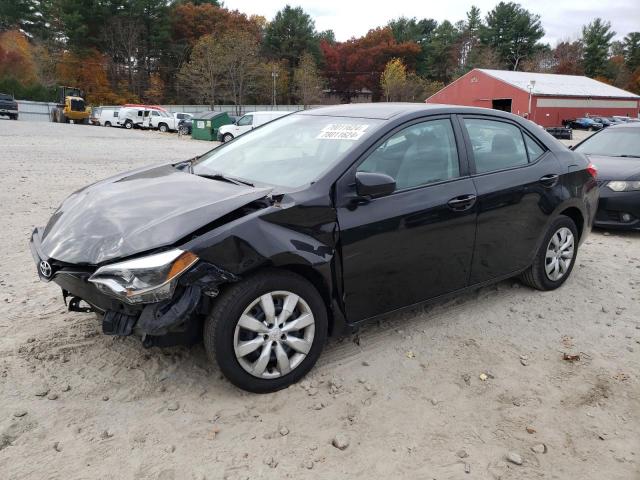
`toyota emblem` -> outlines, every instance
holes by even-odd
[[[39,269],[42,276],[46,278],[50,278],[52,274],[52,268],[50,264],[46,261],[42,260],[39,264]]]

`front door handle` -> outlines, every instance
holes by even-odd
[[[558,183],[559,175],[555,174],[549,174],[540,178],[539,182],[544,186],[549,188],[554,186]]]
[[[466,194],[468,195],[463,195],[455,197],[447,202],[448,206],[455,211],[464,211],[469,209],[473,207],[477,199],[476,195],[470,194]]]

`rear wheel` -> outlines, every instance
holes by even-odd
[[[104,126],[107,127],[111,127],[111,122],[107,121],[108,122],[105,122]]]
[[[562,215],[552,223],[531,266],[521,277],[524,283],[539,290],[552,290],[557,288],[565,282],[573,270],[578,249],[578,232],[574,221],[568,217]]]
[[[222,138],[225,143],[230,141],[234,139],[233,135],[229,133],[226,134],[222,137],[224,138]]]
[[[210,359],[217,362],[222,372],[232,383],[241,388],[256,393],[272,392],[286,387],[302,378],[315,364],[323,348],[327,334],[327,314],[324,302],[314,286],[298,275],[289,272],[272,270],[259,273],[240,283],[234,284],[217,299],[204,327],[204,345]]]

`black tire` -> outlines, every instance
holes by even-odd
[[[112,127],[111,122],[107,121],[108,122],[105,122],[104,126],[107,127],[111,127],[111,125]]]
[[[240,388],[255,393],[267,393],[282,389],[300,380],[313,367],[320,355],[326,341],[328,326],[326,306],[322,298],[314,286],[301,276],[287,271],[273,270],[265,270],[231,286],[216,299],[213,308],[205,322],[203,335],[205,349],[210,360],[216,362],[222,372],[229,381]],[[254,300],[267,293],[282,290],[291,292],[302,298],[308,305],[315,319],[315,331],[312,345],[309,352],[299,365],[287,374],[271,379],[259,378],[249,373],[240,365],[234,350],[234,334],[237,323],[244,311]]]
[[[553,290],[559,287],[568,279],[571,274],[577,258],[579,237],[577,227],[572,219],[563,215],[559,215],[551,224],[547,232],[532,264],[520,277],[523,283],[535,289],[543,291]],[[561,229],[567,227],[573,235],[574,240],[573,253],[570,264],[565,274],[557,280],[553,280],[549,278],[545,270],[546,260],[546,252],[552,237]]]
[[[228,133],[223,135],[222,139],[224,143],[228,142],[234,139],[234,137],[232,134]]]
[[[168,127],[165,123],[161,123],[160,125],[159,123],[158,129],[160,132],[165,133],[168,131]]]
[[[132,129],[133,127],[133,122],[131,120],[127,120],[124,125],[125,129]]]

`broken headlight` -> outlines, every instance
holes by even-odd
[[[178,249],[168,251],[101,267],[88,279],[105,294],[115,297],[131,304],[142,303],[151,303],[170,298],[173,294],[177,278],[190,267],[197,262],[198,258],[195,254]]]

